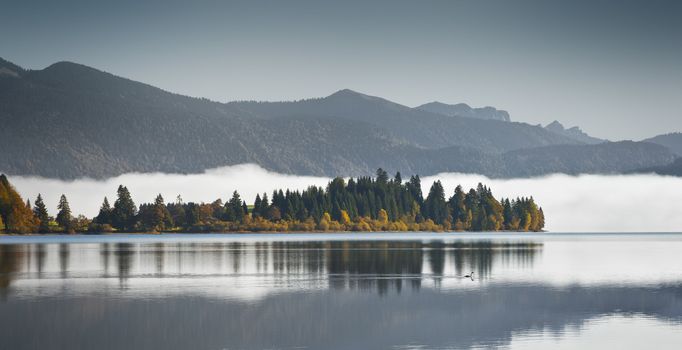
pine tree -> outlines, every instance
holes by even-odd
[[[397,171],[394,178],[394,183],[398,185],[401,185],[402,183],[402,177],[400,171]]]
[[[440,181],[435,181],[432,186],[426,199],[424,202],[424,208],[422,212],[427,219],[432,219],[435,223],[440,225],[446,222],[449,218],[449,212],[447,204],[445,201],[444,189]]]
[[[47,233],[50,231],[49,226],[49,217],[47,209],[42,197],[39,193],[34,203],[33,213],[35,217],[39,220],[39,226],[38,231],[41,233]]]
[[[416,176],[412,176],[407,184],[407,188],[410,193],[420,206],[423,206],[424,201],[421,186],[421,181],[419,175],[414,175]]]
[[[59,201],[58,208],[58,213],[56,219],[57,223],[64,229],[64,232],[69,233],[73,232],[72,220],[72,216],[69,204],[65,195],[62,194]]]
[[[260,211],[261,207],[261,199],[259,194],[257,194],[254,202],[254,206],[252,210],[252,215],[254,218],[259,217],[262,215]]]
[[[244,215],[244,210],[243,210],[241,197],[237,191],[234,190],[232,198],[225,204],[226,213],[226,217],[227,221],[239,222],[243,221]]]
[[[376,172],[376,182],[383,185],[388,183],[388,173],[381,168],[378,168]]]
[[[155,230],[163,230],[167,228],[172,228],[173,224],[172,218],[164,202],[164,200],[161,194],[158,194],[155,200],[153,208],[153,222]]]
[[[112,210],[108,201],[107,197],[104,197],[104,199],[99,211],[98,215],[96,216],[94,221],[99,224],[102,225],[106,225],[104,224],[111,225],[112,223]]]
[[[127,187],[120,185],[117,191],[117,195],[118,197],[114,204],[111,221],[113,226],[119,231],[132,230],[134,229],[136,221],[137,208],[132,199]]]

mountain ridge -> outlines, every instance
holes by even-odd
[[[412,108],[378,97],[343,89],[326,97],[287,102],[259,102],[239,101],[224,103],[180,95],[72,62],[60,62],[41,70],[12,69],[22,72],[19,76],[0,75],[0,126],[0,158],[1,170],[13,175],[32,175],[68,179],[86,176],[101,179],[129,172],[153,172],[198,173],[210,168],[254,162],[269,170],[300,175],[348,176],[369,175],[378,167],[426,175],[444,171],[475,172],[494,177],[527,176],[561,170],[569,173],[577,171],[612,172],[630,168],[659,166],[671,162],[674,157],[663,147],[652,148],[646,143],[637,143],[633,146],[616,145],[601,153],[620,159],[622,164],[595,160],[593,154],[597,151],[580,142],[525,123],[445,116]],[[555,154],[550,166],[529,166],[527,159],[550,159]],[[639,159],[627,159],[624,154],[635,149]],[[574,145],[569,151],[550,148],[561,145]]]
[[[437,101],[434,101],[415,107],[417,109],[447,116],[458,116],[479,119],[496,120],[510,122],[511,120],[509,113],[503,110],[499,110],[493,107],[488,106],[477,108],[471,108],[467,103],[448,104]]]

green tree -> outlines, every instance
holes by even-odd
[[[389,178],[388,177],[388,173],[381,168],[378,168],[376,172],[376,182],[383,185],[383,184],[387,184]]]
[[[254,218],[259,217],[262,215],[260,210],[261,208],[261,199],[259,194],[257,194],[254,202],[254,206],[252,210],[252,215]]]
[[[71,210],[68,202],[66,196],[62,194],[59,201],[58,208],[58,213],[56,219],[57,223],[63,228],[65,233],[69,233],[73,232],[72,217]]]
[[[111,225],[112,223],[112,209],[106,196],[104,199],[99,211],[99,212],[95,219],[95,222],[99,224],[104,225],[106,224]]]
[[[242,201],[240,196],[238,192],[234,190],[232,197],[225,205],[225,213],[226,211],[225,219],[228,221],[241,222],[245,216],[244,209],[242,205]]]
[[[49,217],[47,209],[42,197],[39,193],[34,203],[33,211],[34,215],[39,222],[39,226],[38,231],[41,233],[47,233],[50,231],[49,224]]]
[[[129,191],[128,191],[127,187],[120,185],[117,191],[117,199],[114,204],[114,207],[112,211],[112,224],[118,231],[132,230],[134,229],[136,221],[137,208],[133,201]]]
[[[449,210],[445,199],[444,190],[441,182],[439,180],[434,182],[424,203],[424,207],[421,212],[428,218],[432,219],[437,224],[441,225],[449,220]]]

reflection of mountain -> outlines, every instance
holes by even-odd
[[[682,322],[682,285],[654,286],[571,286],[559,288],[547,285],[509,282],[499,283],[486,279],[496,266],[523,268],[532,266],[543,247],[537,244],[520,242],[472,241],[363,241],[219,243],[88,244],[0,245],[0,324],[3,348],[16,349],[37,348],[162,349],[285,348],[300,346],[330,349],[365,348],[389,348],[394,345],[423,344],[433,347],[464,348],[484,344],[507,345],[514,333],[545,329],[560,333],[566,326],[579,326],[588,319],[611,314],[640,314],[666,321]],[[135,288],[136,284],[154,284],[154,278],[181,277],[198,281],[217,277],[242,278],[246,286],[274,280],[275,284],[265,284],[273,290],[258,299],[244,300],[221,296],[208,296],[188,285],[176,292],[161,288],[148,294],[127,296],[128,289],[81,290],[71,281],[117,277],[121,287]],[[427,281],[440,281],[468,271],[473,268],[484,282],[453,289],[420,287]],[[48,279],[39,287],[56,289],[57,297],[44,297],[40,294],[12,295],[33,287],[41,279]],[[328,288],[305,288],[306,278],[328,280]],[[14,282],[26,278],[29,286]],[[219,288],[231,289],[233,285],[225,284]]]
[[[567,326],[579,326],[588,319],[609,314],[641,314],[663,320],[681,321],[682,315],[682,286],[652,287],[572,287],[561,289],[540,285],[492,285],[483,289],[448,292],[425,290],[381,297],[373,293],[334,289],[302,293],[276,293],[256,302],[241,302],[228,299],[219,300],[188,295],[174,296],[156,300],[81,297],[62,299],[49,298],[0,304],[0,333],[5,347],[18,350],[32,348],[82,348],[84,344],[97,344],[97,349],[136,349],[151,348],[174,349],[212,349],[233,348],[246,349],[306,347],[331,349],[388,348],[394,345],[425,344],[431,348],[449,347],[464,348],[482,344],[507,345],[513,333],[547,328],[558,333]]]

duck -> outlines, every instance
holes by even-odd
[[[466,278],[471,278],[473,281],[474,274],[473,270],[471,273],[464,276]]]

